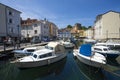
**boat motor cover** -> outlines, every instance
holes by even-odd
[[[91,56],[91,51],[92,53],[91,48],[91,44],[82,44],[79,50],[80,52],[79,53],[86,56]]]

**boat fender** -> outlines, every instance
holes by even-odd
[[[48,66],[50,64],[50,60],[48,58],[47,62],[48,60]]]

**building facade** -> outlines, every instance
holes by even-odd
[[[50,23],[49,33],[50,31],[50,38],[52,39],[56,39],[57,37],[58,32],[58,28],[54,23],[50,22],[49,25]]]
[[[110,12],[107,12],[103,14],[98,15],[96,18],[94,25],[94,38],[97,39],[116,39],[120,38],[120,13],[118,12],[112,11],[108,11]]]
[[[95,38],[93,36],[93,28],[90,28],[86,30],[85,33],[85,37],[91,39]]]
[[[35,37],[36,39],[36,37],[40,39],[39,40],[49,39],[51,37],[51,33],[54,37],[55,36],[57,35],[56,30],[56,28],[52,27],[52,31],[51,28],[50,24],[51,22],[46,21],[48,20],[42,20],[32,19],[28,18],[27,20],[22,20],[22,25],[21,34],[23,38],[23,39],[27,39],[28,40],[29,39],[30,40]]]
[[[0,18],[0,41],[3,41],[4,39],[13,38],[19,38],[21,35],[20,36],[21,32],[20,34],[21,26],[21,20],[20,16],[21,12],[10,7],[0,3],[0,13],[1,11]]]
[[[72,28],[71,33],[72,37],[80,37],[78,38],[82,37],[81,38],[85,37],[84,29],[83,31],[81,25],[82,24],[76,23],[74,27]]]
[[[21,26],[22,24],[21,31],[22,39],[29,40],[30,40],[34,37],[39,37],[41,41],[41,33],[40,35],[41,31],[41,27],[42,23],[36,19],[32,19],[28,18],[27,20],[22,20]]]
[[[71,32],[65,28],[66,29],[62,29],[58,30],[58,38],[61,39],[67,39],[71,38]]]

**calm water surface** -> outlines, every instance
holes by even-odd
[[[8,63],[10,62],[1,61],[0,64],[0,80],[110,80],[105,76],[109,75],[108,76],[112,74],[110,74],[104,73],[108,75],[104,75],[100,69],[97,69],[89,66],[82,63],[78,60],[74,58],[72,53],[74,52],[71,50],[66,50],[67,56],[67,57],[60,61],[50,65],[46,66],[33,68],[27,69],[18,69],[15,65]],[[113,77],[115,79],[112,80],[120,80],[120,76],[119,78]],[[120,71],[117,72],[120,73]],[[113,74],[111,75],[113,76]],[[110,79],[112,79],[111,77]]]

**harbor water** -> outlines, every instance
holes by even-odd
[[[0,61],[0,80],[120,80],[120,75],[119,77],[120,71],[118,68],[114,71],[110,70],[106,70],[112,66],[108,65],[104,67],[106,68],[102,69],[94,68],[90,66],[86,65],[82,63],[77,59],[73,56],[73,50],[69,49],[66,50],[67,56],[68,57],[66,57],[60,61],[57,62],[49,65],[40,67],[25,69],[20,69],[18,68],[14,65],[9,63],[9,61]]]

